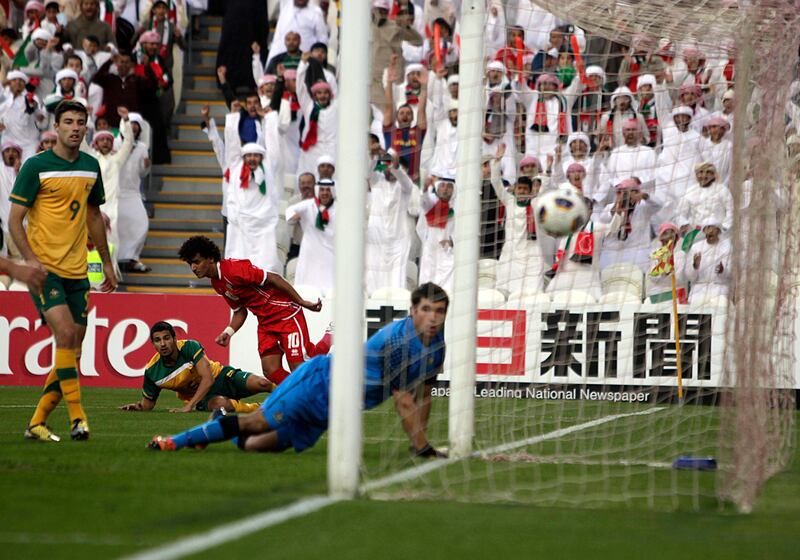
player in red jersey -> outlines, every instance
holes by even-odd
[[[328,353],[331,343],[331,334],[329,329],[317,344],[310,342],[303,308],[316,312],[321,311],[322,301],[312,302],[304,300],[288,282],[278,274],[260,269],[245,259],[222,259],[220,250],[213,241],[204,236],[193,236],[183,243],[179,251],[179,257],[191,267],[193,273],[200,278],[209,278],[214,290],[223,297],[234,312],[228,325],[216,339],[217,345],[228,346],[231,337],[246,321],[248,310],[255,315],[258,321],[258,348],[264,374],[272,382],[278,384],[290,374],[282,368],[282,355],[286,355],[290,370],[294,370],[309,357]]]

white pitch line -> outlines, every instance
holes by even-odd
[[[121,560],[171,560],[208,549],[255,532],[268,527],[282,523],[291,519],[312,513],[339,501],[327,496],[313,496],[298,501],[288,506],[267,511],[236,521],[220,526],[205,533],[180,539],[170,544],[158,547],[125,557]]]
[[[172,560],[215,547],[235,539],[298,517],[313,513],[340,501],[339,499],[320,495],[304,498],[286,506],[266,511],[213,529],[206,533],[183,538],[168,544],[124,557],[120,560]],[[501,445],[479,452],[475,452],[470,456],[478,459],[481,455],[497,453],[558,438],[572,433],[591,428],[624,418],[651,414],[666,409],[662,407],[638,412],[612,415],[579,424],[522,440]],[[398,483],[413,479],[438,469],[461,461],[461,459],[436,459],[383,478],[363,484],[359,488],[361,495]]]

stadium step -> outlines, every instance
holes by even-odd
[[[224,102],[224,98],[220,89],[215,86],[213,87],[205,87],[209,84],[213,84],[213,82],[199,82],[198,87],[184,92],[183,96],[183,100],[187,101],[192,100],[201,101],[207,103],[213,101],[217,101]]]
[[[215,294],[214,290],[210,288],[200,287],[195,287],[191,288],[187,287],[156,285],[150,286],[144,285],[138,286],[130,285],[123,287],[122,291],[137,293],[154,293],[177,294],[190,294],[194,295],[199,294],[206,294],[211,295]]]
[[[222,222],[221,217],[217,218],[157,218],[150,218],[150,227],[157,230],[168,231],[174,230],[179,231],[185,229],[188,225],[195,233],[222,232]]]
[[[201,130],[200,125],[201,119],[197,118],[194,124],[185,124],[177,126],[178,136],[178,140],[202,140],[208,142],[206,134]],[[217,122],[218,131],[222,134],[222,127],[225,123]]]
[[[149,273],[158,276],[167,274],[170,275],[184,275],[188,273],[191,274],[191,270],[187,264],[177,258],[173,256],[165,258],[163,257],[150,257],[142,258],[141,262],[148,266],[153,270]]]
[[[216,68],[214,64],[207,64],[201,65],[197,64],[193,64],[184,67],[184,74],[192,76],[209,76],[215,79],[216,73]]]
[[[157,202],[153,205],[155,212],[155,218],[184,219],[188,220],[193,219],[208,219],[221,221],[220,206],[212,204],[175,203]]]
[[[210,288],[210,281],[207,279],[199,279],[186,267],[183,273],[155,273],[154,271],[146,273],[124,273],[124,281],[128,284],[136,286],[179,286],[187,288],[201,287]]]
[[[216,65],[217,54],[216,50],[202,50],[194,48],[193,49],[190,55],[191,64],[210,65]]]
[[[208,161],[206,165],[190,165],[182,164],[154,165],[152,171],[154,177],[182,175],[183,176],[217,178],[221,180],[222,176],[222,172],[213,154],[207,158]]]
[[[183,109],[184,109],[186,115],[196,116],[199,124],[201,112],[204,105],[208,105],[209,109],[210,115],[219,121],[223,120],[228,111],[228,110],[223,99],[216,100],[185,100]]]
[[[211,160],[216,163],[217,161],[212,149],[204,150],[188,150],[172,149],[172,159],[173,165],[195,165],[204,166]],[[206,148],[210,148],[210,144],[207,144]]]
[[[172,120],[174,137],[170,141],[172,164],[153,166],[147,197],[148,206],[153,210],[149,231],[141,257],[144,262],[153,269],[150,273],[125,273],[121,289],[134,292],[193,293],[210,293],[208,280],[198,280],[185,264],[177,259],[177,252],[182,243],[191,236],[201,234],[209,237],[222,247],[224,241],[222,217],[220,213],[222,196],[220,188],[222,173],[207,137],[200,128],[200,112],[203,105],[208,104],[221,132],[227,110],[222,94],[216,84],[216,56],[222,21],[220,17],[200,16],[200,33],[193,38],[190,51],[185,56],[182,98]]]

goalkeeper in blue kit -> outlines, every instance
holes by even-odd
[[[410,313],[405,319],[386,325],[365,343],[365,369],[364,410],[372,409],[392,396],[403,427],[409,438],[415,455],[425,457],[445,457],[431,446],[426,434],[431,405],[432,384],[443,365],[445,354],[443,329],[449,301],[446,292],[436,284],[425,283],[412,292]],[[291,447],[300,452],[314,445],[328,427],[329,391],[331,356],[317,356],[302,365],[278,387],[257,411],[242,415],[223,415],[176,435],[170,436],[155,436],[147,446],[152,450],[173,451],[187,447],[202,448],[211,443],[233,439],[241,450],[281,452]]]

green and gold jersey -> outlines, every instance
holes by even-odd
[[[153,401],[157,400],[161,390],[166,389],[176,391],[182,400],[191,400],[195,393],[201,381],[200,374],[196,371],[195,366],[205,355],[204,349],[200,343],[194,340],[177,340],[178,356],[174,364],[166,365],[160,354],[156,353],[146,367],[143,384],[143,397]],[[223,368],[218,362],[209,360],[213,377],[217,378]]]
[[[100,207],[105,201],[104,189],[98,160],[81,151],[76,161],[70,162],[57,156],[51,149],[28,159],[20,170],[10,196],[11,202],[28,207],[27,237],[33,251],[45,268],[63,278],[72,279],[86,278],[87,274],[87,204]]]

